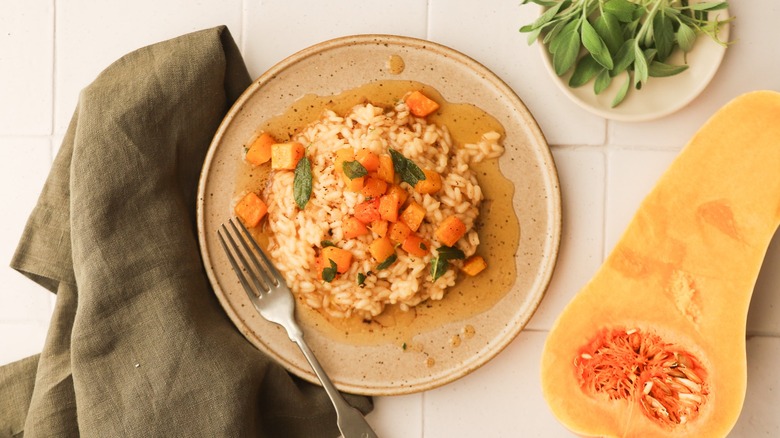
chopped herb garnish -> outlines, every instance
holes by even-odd
[[[358,286],[362,288],[366,286],[365,285],[366,275],[362,273],[358,273],[357,276],[357,282]]]
[[[421,180],[425,180],[426,176],[420,167],[411,160],[407,158],[402,154],[392,148],[388,148],[391,155],[395,173],[399,175],[401,179],[413,187]]]
[[[402,345],[402,349],[405,350],[407,349],[407,344],[404,342]]]
[[[352,161],[344,161],[342,164],[342,169],[344,173],[350,180],[366,176],[368,173],[367,169],[359,162],[354,160]]]
[[[437,249],[437,256],[431,260],[431,266],[430,271],[433,281],[435,281],[443,275],[448,269],[450,260],[464,259],[465,255],[463,251],[457,248],[448,246],[442,246]]]
[[[388,257],[381,263],[375,268],[378,270],[383,270],[387,268],[394,263],[397,259],[397,255],[394,253]]]
[[[463,251],[457,248],[448,246],[442,246],[437,249],[438,256],[446,259],[447,260],[465,259],[465,255]]]
[[[295,201],[299,209],[304,209],[311,196],[312,190],[312,179],[311,164],[309,158],[305,156],[297,163],[294,172],[294,183],[293,188]]]
[[[419,244],[419,248],[424,251],[426,251],[428,250],[428,246],[423,242],[420,242]]]
[[[337,265],[332,259],[328,259],[330,266],[323,269],[322,276],[323,280],[329,283],[334,279],[337,273]]]
[[[321,243],[322,248],[336,246],[332,241],[328,240],[322,240]]]
[[[440,256],[431,260],[431,264],[430,273],[432,277],[433,281],[435,281],[443,275],[447,271],[448,267],[448,261]]]

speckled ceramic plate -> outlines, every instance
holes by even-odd
[[[379,80],[411,80],[432,86],[449,102],[474,104],[498,120],[504,126],[506,151],[499,161],[500,171],[515,185],[511,200],[519,223],[520,237],[514,256],[517,274],[509,291],[484,311],[465,317],[439,318],[440,323],[410,334],[402,344],[398,339],[350,342],[331,336],[320,326],[303,317],[303,327],[307,340],[338,388],[348,392],[372,395],[394,395],[428,390],[460,378],[486,363],[510,343],[528,322],[543,297],[555,265],[560,237],[561,217],[558,178],[549,148],[535,120],[521,101],[508,86],[482,65],[456,51],[431,42],[398,36],[362,35],[331,40],[306,49],[284,60],[257,79],[238,100],[219,127],[205,162],[199,188],[198,221],[201,249],[206,269],[217,296],[228,315],[249,341],[278,361],[291,372],[309,381],[317,381],[297,346],[289,341],[281,328],[265,321],[255,312],[232,272],[216,238],[216,229],[232,215],[231,204],[245,145],[265,119],[282,113],[306,94],[329,96]]]
[[[579,88],[570,88],[568,84],[571,72],[560,78],[554,71],[551,56],[546,46],[538,43],[544,64],[553,80],[561,91],[574,102],[581,107],[592,113],[608,119],[627,122],[637,122],[653,120],[669,115],[683,108],[703,92],[715,75],[727,49],[705,35],[699,35],[693,49],[687,54],[687,64],[689,68],[681,73],[670,77],[651,78],[641,90],[630,89],[624,101],[612,109],[611,104],[625,80],[625,75],[617,76],[601,94],[595,95],[593,91],[594,79]],[[721,27],[718,35],[721,41],[729,41],[730,26],[727,22]],[[682,53],[679,51],[670,57],[669,64],[681,65],[686,63]],[[712,15],[717,14],[718,19],[725,20],[729,18],[728,10],[712,11]]]

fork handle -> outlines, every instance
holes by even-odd
[[[342,434],[343,438],[377,438],[376,434],[366,420],[362,413],[347,402],[336,388],[321,366],[319,362],[304,340],[302,334],[296,334],[296,336],[291,336],[291,340],[297,344],[322,384],[336,410],[338,427]]]

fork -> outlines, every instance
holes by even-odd
[[[295,301],[292,293],[280,274],[240,220],[234,221],[231,217],[228,221],[229,227],[224,223],[216,233],[233,269],[236,273],[251,302],[263,318],[283,327],[291,340],[297,344],[323,386],[335,409],[337,416],[337,425],[344,438],[376,438],[377,436],[360,411],[347,403],[341,394],[336,388],[305,341],[303,331],[297,323],[294,314]]]

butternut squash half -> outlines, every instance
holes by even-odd
[[[558,318],[545,344],[542,361],[542,385],[545,398],[555,415],[568,429],[583,436],[628,437],[726,437],[740,414],[746,389],[745,327],[750,298],[768,245],[780,222],[780,94],[768,90],[741,95],[717,112],[692,138],[641,205],[617,244],[594,277],[573,299]]]

